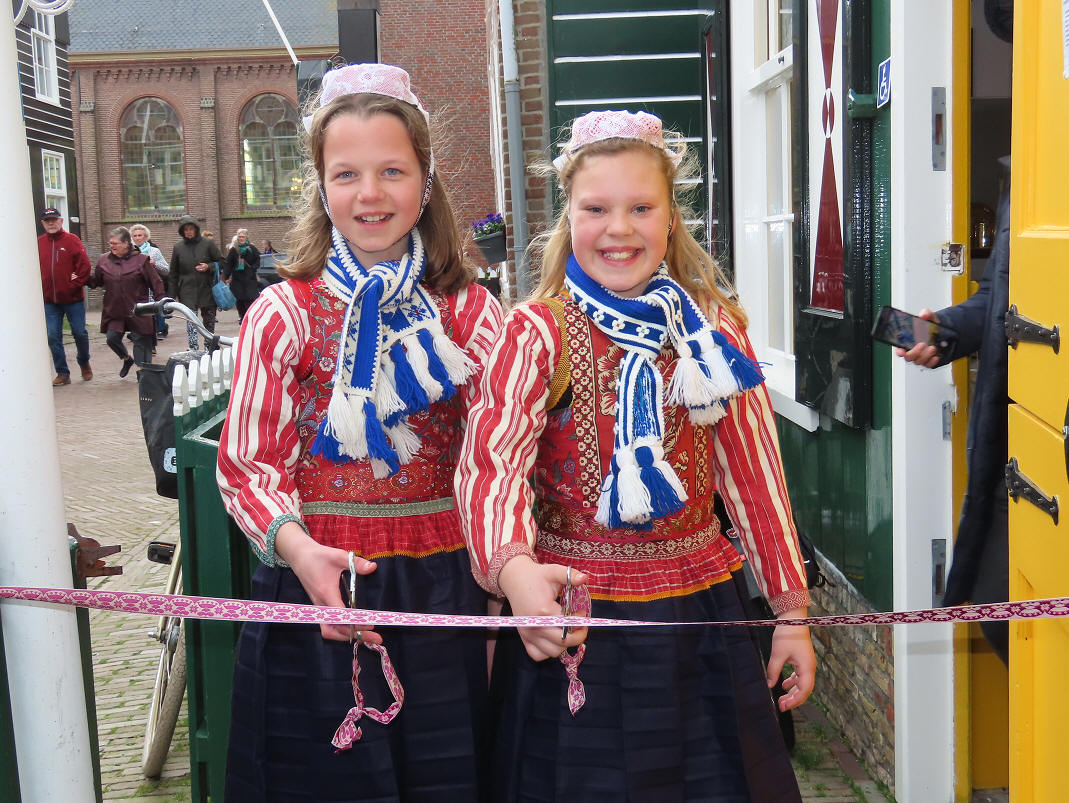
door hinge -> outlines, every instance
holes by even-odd
[[[1040,490],[1028,477],[1021,473],[1016,458],[1011,457],[1005,469],[1005,476],[1008,495],[1016,502],[1021,497],[1052,517],[1054,524],[1057,525],[1059,521],[1059,503],[1057,497],[1049,497]]]
[[[941,246],[940,265],[942,271],[960,275],[964,272],[964,246],[960,243],[947,242]]]
[[[1057,355],[1060,347],[1060,330],[1056,323],[1051,329],[1020,314],[1016,305],[1011,305],[1005,316],[1005,333],[1010,346],[1016,349],[1019,342],[1030,342],[1050,346]]]

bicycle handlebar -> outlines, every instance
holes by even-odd
[[[213,351],[220,346],[232,346],[235,342],[234,338],[222,336],[209,331],[201,322],[196,313],[188,307],[169,297],[164,297],[154,301],[136,303],[133,311],[136,316],[149,316],[162,315],[166,317],[176,314],[185,319],[203,335],[209,351]]]

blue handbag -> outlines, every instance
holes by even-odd
[[[215,282],[212,286],[212,294],[217,307],[223,310],[228,310],[236,306],[236,299],[229,286],[221,280],[218,263],[213,263],[215,271]]]

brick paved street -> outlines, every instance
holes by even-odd
[[[68,334],[68,363],[74,368],[71,385],[54,390],[67,516],[84,536],[95,538],[103,545],[121,544],[123,552],[108,559],[108,565],[123,565],[123,575],[90,581],[90,587],[123,590],[163,590],[168,568],[146,560],[146,545],[153,540],[178,541],[177,502],[157,497],[143,439],[134,371],[125,379],[118,378],[119,361],[107,348],[99,331],[99,313],[89,312],[91,360],[95,378],[83,383],[78,374],[72,342]],[[188,734],[184,707],[162,778],[154,782],[141,777],[140,764],[147,710],[160,649],[147,635],[155,621],[150,617],[103,612],[90,612],[104,800],[189,802],[190,798]],[[804,800],[825,803],[875,803],[887,800],[846,748],[818,708],[807,704],[796,716],[798,739],[794,759]],[[172,324],[172,334],[159,344],[156,362],[165,362],[169,354],[186,348],[184,326]],[[237,335],[236,312],[220,313],[219,333]]]

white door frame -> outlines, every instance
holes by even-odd
[[[941,246],[952,239],[953,140],[950,111],[953,107],[952,2],[941,0],[932,3],[898,2],[890,3],[891,99],[891,305],[916,313],[924,306],[936,310],[951,304],[951,275],[940,270]],[[942,403],[956,404],[950,368],[920,369],[896,358],[892,360],[893,597],[896,610],[932,607],[932,541],[943,538],[948,557],[952,547],[955,517],[952,488],[952,443],[943,438]],[[954,800],[954,710],[952,625],[926,624],[894,627],[896,798],[904,803],[937,803]],[[932,87],[944,87],[947,94],[942,136],[946,147],[945,171],[932,169]]]

